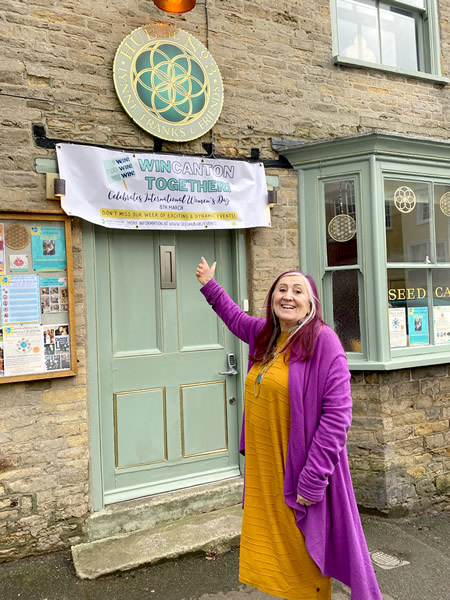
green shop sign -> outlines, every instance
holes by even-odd
[[[223,104],[223,86],[221,76],[216,63],[205,46],[189,33],[166,24],[154,24],[136,29],[123,40],[116,53],[113,69],[115,89],[123,108],[136,124],[152,135],[170,141],[188,141],[198,138],[211,129],[219,117]]]

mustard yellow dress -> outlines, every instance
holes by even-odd
[[[264,373],[260,384],[255,380],[264,367],[259,364],[253,365],[247,377],[245,387],[245,497],[240,556],[240,581],[284,600],[331,600],[331,579],[323,576],[307,551],[303,536],[296,524],[294,510],[285,504],[283,491],[285,467],[290,425],[290,408],[288,388],[288,366],[281,353]],[[277,347],[278,352],[286,340],[287,334],[282,334]]]

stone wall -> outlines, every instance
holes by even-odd
[[[375,71],[335,66],[332,60],[331,30],[329,0],[279,0],[275,3],[256,0],[209,0],[209,48],[221,71],[224,83],[225,106],[213,133],[217,155],[232,158],[249,158],[251,148],[259,148],[262,160],[278,159],[271,146],[271,137],[314,139],[334,137],[378,129],[410,134],[450,138],[450,90],[445,86]],[[0,210],[55,210],[55,203],[45,200],[45,177],[35,171],[35,158],[55,158],[54,140],[104,145],[133,150],[153,150],[155,141],[128,118],[115,95],[112,76],[113,57],[121,40],[135,28],[163,17],[151,0],[109,0],[108,4],[91,0],[0,0],[0,44],[3,59],[0,70]],[[0,386],[0,559],[58,549],[81,540],[91,503],[88,467],[89,462],[84,271],[80,223],[73,221],[73,241],[79,374],[72,378]],[[440,447],[446,442],[444,403],[448,399],[449,379],[442,366],[429,371],[402,371],[397,373],[354,375],[355,417],[350,446],[358,495],[362,505],[390,513],[397,504],[408,509],[425,508],[445,490],[449,470]],[[252,312],[260,315],[267,287],[280,271],[298,267],[297,185],[294,171],[272,167],[266,173],[280,177],[278,204],[272,211],[272,230],[252,230],[248,235],[248,272]],[[163,18],[206,42],[204,6],[200,3],[188,15]],[[440,1],[443,66],[447,73],[450,67],[450,3]],[[186,144],[163,143],[163,151],[192,153],[204,151],[202,144],[211,142],[211,133]],[[377,492],[374,480],[383,484]]]
[[[450,406],[450,368],[448,364],[389,372],[366,372],[352,373],[352,393],[354,402],[353,421],[349,436],[348,447],[352,472],[358,503],[365,509],[394,516],[404,515],[410,512],[449,506],[450,474],[450,432],[449,428]]]

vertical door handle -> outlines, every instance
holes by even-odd
[[[162,245],[160,248],[160,262],[161,284],[161,289],[172,289],[176,288],[176,274],[175,251],[175,246],[170,246]]]

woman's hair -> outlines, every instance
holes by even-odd
[[[267,361],[273,356],[281,330],[280,322],[273,309],[273,298],[278,283],[282,277],[296,275],[303,276],[309,296],[310,306],[309,312],[303,320],[291,333],[284,347],[285,357],[288,353],[293,360],[306,360],[311,357],[314,351],[315,343],[323,324],[321,307],[315,283],[312,277],[296,271],[288,271],[279,275],[274,282],[268,292],[266,299],[266,322],[256,337],[254,350],[250,358],[253,362]]]

